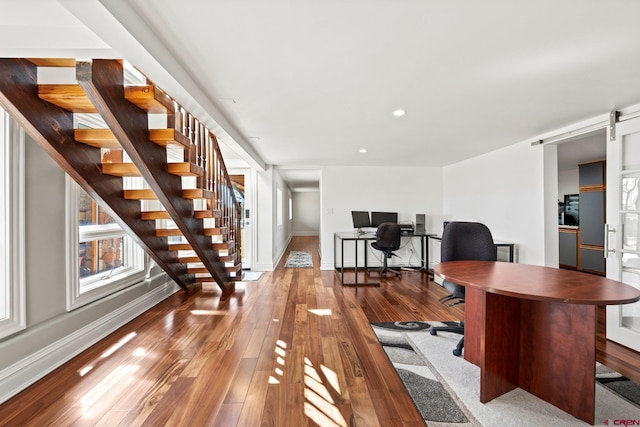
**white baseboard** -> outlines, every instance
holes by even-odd
[[[294,236],[319,236],[319,232],[315,231],[295,231],[291,234]]]
[[[170,296],[181,289],[173,282],[167,282],[135,300],[53,343],[43,348],[26,358],[0,371],[0,403],[4,402],[16,394],[54,370],[97,342]]]
[[[260,271],[265,272],[274,271],[275,269],[274,265],[269,263],[256,263],[254,266],[253,271]]]
[[[321,270],[334,270],[334,265],[333,261],[329,261],[331,262],[321,262],[320,269]]]

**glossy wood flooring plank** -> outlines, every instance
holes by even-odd
[[[272,380],[271,374],[267,372],[256,371],[249,386],[245,400],[240,412],[237,425],[240,426],[255,426],[260,425],[268,386]],[[224,424],[216,422],[217,425],[224,425]]]
[[[118,411],[110,410],[101,418],[94,424],[94,427],[110,427],[119,426],[120,424],[127,414],[127,411]]]
[[[241,403],[245,400],[251,380],[252,380],[257,360],[256,358],[242,358],[239,365],[233,380],[225,397],[224,404]]]

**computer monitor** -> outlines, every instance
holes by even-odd
[[[381,224],[386,222],[397,223],[398,216],[397,212],[371,212],[371,227],[377,227]]]
[[[370,222],[369,213],[368,211],[352,211],[351,214],[352,214],[353,226],[354,228],[359,229],[371,226]]]

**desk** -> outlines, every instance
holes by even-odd
[[[640,301],[640,290],[619,282],[583,272],[512,263],[481,261],[450,261],[434,266],[434,273],[447,280],[465,286],[465,359],[480,367],[480,402],[485,403],[513,389],[519,387],[593,425],[595,414],[595,358],[597,306],[623,304]]]
[[[359,285],[357,276],[358,270],[358,243],[363,241],[364,261],[363,271],[368,271],[367,254],[367,242],[377,240],[375,233],[369,233],[359,234],[355,232],[336,232],[334,235],[334,270],[340,279],[342,284],[346,286],[356,286],[360,285],[373,286],[379,286],[379,282],[361,282]],[[355,263],[354,267],[355,273],[355,280],[351,283],[344,283],[344,245],[345,241],[353,241],[355,248]],[[401,238],[420,238],[421,244],[421,265],[420,270],[428,271],[428,262],[429,258],[428,251],[428,243],[427,238],[434,235],[429,233],[418,233],[412,232],[401,234]],[[341,255],[341,262],[339,268],[337,262],[337,252],[336,250],[338,241],[340,241]]]
[[[363,271],[368,270],[367,255],[367,242],[377,240],[375,234],[371,233],[365,233],[361,234],[356,232],[336,232],[334,235],[334,271],[340,278],[341,284],[345,286],[358,286],[358,243],[363,241],[364,259],[364,264]],[[345,283],[344,278],[344,245],[345,241],[353,241],[355,249],[355,257],[354,264],[355,278],[354,282]],[[336,241],[339,240],[341,245],[341,261],[339,269],[337,263]],[[363,286],[379,286],[379,282],[365,282],[359,284]],[[338,275],[338,269],[341,273]]]

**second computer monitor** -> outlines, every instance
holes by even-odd
[[[386,222],[397,223],[398,216],[397,212],[371,212],[371,227],[377,227],[381,224]]]

